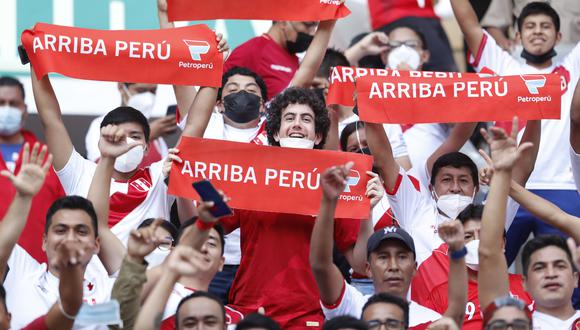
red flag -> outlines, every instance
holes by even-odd
[[[223,190],[231,199],[229,203],[232,208],[271,212],[276,212],[309,215],[318,214],[321,198],[320,176],[328,167],[344,164],[351,160],[355,163],[347,179],[347,187],[339,199],[336,214],[336,218],[348,218],[361,219],[368,218],[370,211],[370,200],[365,197],[367,177],[366,171],[372,168],[372,157],[360,154],[328,151],[295,149],[256,145],[252,143],[241,143],[218,140],[182,137],[179,147],[182,164],[174,163],[170,175],[169,194],[195,199],[199,198],[190,184],[203,179],[209,179],[217,189]]]
[[[59,73],[69,77],[92,80],[210,86],[219,87],[221,83],[223,56],[218,51],[214,32],[204,25],[198,25],[172,29],[148,30],[117,30],[113,31],[76,28],[39,23],[31,30],[26,30],[22,33],[21,40],[36,73],[39,78],[51,72]]]
[[[199,1],[183,0],[167,0],[168,16],[170,21],[204,20],[217,19],[250,19],[265,20],[314,21],[336,19],[344,17],[351,13],[341,0],[301,0],[283,1],[261,0],[215,0],[211,1],[203,0]]]

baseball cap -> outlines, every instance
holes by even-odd
[[[373,233],[369,239],[367,245],[367,257],[372,252],[377,249],[382,242],[388,239],[396,239],[400,241],[415,255],[416,255],[414,243],[413,239],[406,231],[399,227],[390,226],[379,230]]]

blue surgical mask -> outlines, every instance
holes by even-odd
[[[22,123],[23,111],[17,108],[11,106],[5,105],[7,106],[0,107],[0,135],[7,136],[12,135],[19,131],[22,127]]]

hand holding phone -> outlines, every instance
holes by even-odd
[[[213,206],[207,211],[216,219],[203,219],[203,210],[199,210],[200,216],[204,222],[215,222],[219,218],[226,216],[234,214],[224,200],[224,196],[217,191],[213,186],[210,181],[206,180],[202,180],[192,184],[193,187],[200,196],[203,202],[213,202]],[[200,208],[204,208],[201,205]]]

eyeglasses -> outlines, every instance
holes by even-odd
[[[166,237],[157,245],[157,249],[161,250],[162,251],[169,251],[174,245],[174,241],[172,237]]]
[[[510,328],[514,330],[528,330],[532,327],[530,327],[530,322],[526,320],[521,319],[517,319],[508,324],[506,321],[502,320],[495,320],[491,322],[487,325],[485,329],[488,330],[506,330]]]
[[[377,319],[368,321],[367,323],[370,330],[376,329],[380,329],[381,325],[385,325],[385,328],[389,330],[402,330],[406,329],[406,325],[405,322],[399,320],[388,318],[383,321]]]
[[[391,49],[393,49],[401,46],[404,45],[411,48],[420,48],[420,42],[416,40],[408,40],[404,41],[389,41],[387,44],[387,46]]]

